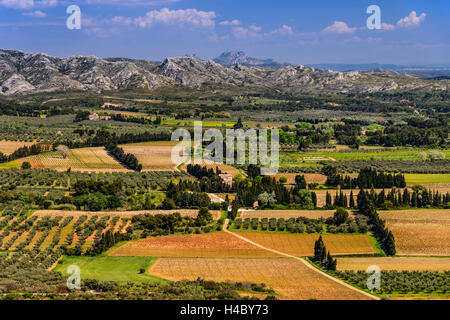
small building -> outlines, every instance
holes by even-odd
[[[229,185],[230,186],[232,186],[233,180],[233,176],[230,174],[219,174],[219,176],[223,181],[225,183]]]
[[[210,193],[208,193],[208,197],[210,198],[212,204],[213,203],[221,203],[225,202],[225,200],[218,196],[218,195]]]
[[[89,120],[92,121],[107,121],[111,119],[111,117],[109,116],[100,116],[96,113],[92,113],[94,114],[89,115]]]
[[[100,119],[99,115],[96,113],[89,115],[89,120],[92,121],[99,121]]]

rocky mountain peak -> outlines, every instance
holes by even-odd
[[[294,93],[328,93],[371,92],[418,89],[423,90],[449,90],[446,82],[420,80],[395,73],[383,72],[370,72],[362,74],[358,72],[337,72],[317,71],[310,67],[286,65],[275,68],[267,67],[268,60],[255,60],[246,56],[243,51],[223,53],[222,59],[203,61],[194,56],[168,58],[159,64],[144,60],[136,60],[124,58],[103,59],[92,56],[74,56],[67,58],[54,57],[41,53],[30,54],[15,50],[0,50],[0,95],[14,95],[74,89],[97,92],[141,88],[154,89],[159,87],[179,85],[195,88],[218,86],[234,86],[238,88],[276,90]]]

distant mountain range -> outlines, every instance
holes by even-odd
[[[265,67],[278,69],[284,67],[288,66],[291,64],[283,63],[279,63],[272,59],[260,59],[256,58],[248,57],[245,52],[241,51],[236,52],[230,51],[226,51],[216,58],[213,61],[224,66],[233,66],[239,64],[250,67]]]
[[[450,76],[450,64],[434,65],[406,65],[384,64],[370,63],[372,64],[312,64],[307,66],[323,70],[331,70],[343,72],[354,70],[362,72],[366,71],[375,70],[389,70],[394,71],[400,73],[404,73],[423,78],[436,78],[440,77],[444,78]]]
[[[450,64],[432,65],[405,65],[387,64],[370,63],[366,64],[305,64],[309,67],[326,71],[331,70],[340,72],[357,71],[362,72],[376,70],[389,70],[401,73],[406,73],[423,78],[446,78],[450,76]],[[213,60],[216,62],[224,66],[232,66],[239,64],[250,67],[252,66],[272,68],[277,69],[289,66],[294,66],[293,64],[276,62],[274,59],[260,59],[247,56],[245,52],[241,51],[234,52],[232,51],[226,51]]]
[[[165,59],[162,63],[124,58],[111,58],[105,59],[94,57],[74,56],[67,58],[52,57],[44,53],[27,53],[16,50],[0,50],[0,95],[8,96],[69,90],[82,90],[100,93],[106,91],[141,89],[153,90],[157,88],[183,86],[197,89],[214,90],[223,88],[283,92],[295,94],[308,93],[364,93],[417,90],[427,91],[438,90],[448,90],[448,81],[425,81],[412,76],[380,68],[363,72],[354,71],[348,72],[326,71],[300,65],[296,66],[279,64],[270,59],[262,60],[247,57],[244,53],[225,53],[215,60],[204,61],[192,56]]]

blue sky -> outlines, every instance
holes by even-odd
[[[54,0],[0,0],[0,49],[19,49],[29,52],[45,52],[51,55],[64,56],[77,55],[95,55],[101,57],[123,57],[161,60],[166,57],[193,54],[206,59],[215,57],[225,50],[244,50],[248,55],[263,58],[273,58],[279,61],[300,64],[323,63],[364,63],[429,64],[450,63],[450,31],[449,24],[450,0],[393,0],[389,1],[331,0],[310,0],[306,1],[284,0],[271,1],[265,0],[88,0],[75,1]],[[66,7],[74,4],[80,7],[82,15],[80,30],[69,30],[66,26]],[[369,5],[377,5],[381,8],[382,30],[369,30],[366,26],[367,15],[366,10]]]

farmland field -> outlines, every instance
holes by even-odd
[[[100,147],[96,148],[88,148],[74,149],[70,150],[70,154],[65,160],[61,155],[56,152],[51,152],[16,160],[20,164],[26,161],[30,163],[33,168],[50,169],[61,171],[65,171],[70,168],[74,171],[89,172],[123,172],[130,171],[122,166],[120,163],[110,156],[104,148]]]
[[[0,153],[2,153],[6,155],[10,155],[11,154],[18,149],[25,146],[29,146],[33,145],[33,142],[15,141],[0,140]]]
[[[113,230],[116,232],[125,232],[128,221],[112,214],[100,216],[93,214],[89,216],[85,215],[75,215],[71,214],[65,215],[54,213],[47,214],[39,213],[29,216],[14,217],[7,225],[25,226],[22,228],[14,228],[11,230],[0,230],[0,237],[3,238],[0,247],[6,250],[22,248],[31,249],[36,246],[36,249],[43,251],[47,249],[52,249],[67,242],[68,247],[74,247],[78,245],[82,247],[84,251],[90,248],[96,235],[100,235],[108,230]],[[75,225],[78,223],[82,228],[79,234],[76,230]],[[83,230],[86,226],[91,228],[87,231]],[[38,227],[40,228],[32,228],[31,226]],[[103,222],[97,225],[95,223]]]
[[[262,249],[225,233],[219,232],[218,233],[198,235],[176,236],[169,236],[145,239],[128,243],[118,248],[109,254],[112,256],[138,256],[161,257],[217,257],[221,258],[246,257],[273,257],[278,255]]]
[[[249,218],[260,218],[258,219],[267,218],[282,218],[287,219],[292,218],[305,217],[311,219],[318,219],[322,217],[324,218],[333,217],[335,210],[317,210],[313,211],[313,210],[309,211],[305,210],[260,210],[258,211],[246,211],[240,213],[240,218],[244,219]]]
[[[410,185],[414,184],[441,183],[449,183],[450,181],[450,174],[405,174],[405,177],[406,183]]]
[[[367,270],[368,266],[374,265],[378,266],[382,270],[414,271],[443,271],[450,270],[450,258],[406,257],[367,257],[362,258],[337,258],[337,269],[342,271],[347,270],[351,270],[355,271],[362,270]]]
[[[314,253],[314,243],[319,237],[318,235],[304,234],[283,234],[275,233],[253,232],[236,232],[236,234],[240,235],[252,241],[268,248],[280,251],[284,253],[296,256],[312,256]],[[333,255],[362,254],[370,254],[376,252],[367,235],[322,235],[323,240],[326,247]]]
[[[331,300],[342,299],[367,299],[367,297],[357,292],[343,286],[329,279],[310,269],[301,262],[293,259],[280,258],[270,259],[197,259],[175,258],[162,258],[155,263],[150,270],[150,274],[163,278],[171,280],[194,280],[198,278],[215,281],[227,281],[240,282],[263,283],[272,288],[282,295],[277,298],[284,299],[295,299],[299,300],[318,299],[327,299]]]
[[[174,146],[178,145],[178,142],[166,141],[159,141],[155,142],[151,142],[141,143],[122,145],[120,146],[126,153],[130,153],[136,156],[139,162],[143,167],[143,171],[177,171],[176,166],[173,162],[171,156],[172,151]]]
[[[450,256],[450,210],[437,210],[432,209],[428,210],[414,210],[392,211],[380,211],[379,214],[382,219],[386,220],[387,226],[394,234],[397,250],[397,254],[402,255],[443,256]]]
[[[135,282],[143,282],[147,283],[162,282],[166,281],[147,273],[148,270],[155,262],[157,258],[137,257],[73,257],[65,256],[60,264],[55,267],[54,271],[58,272],[65,275],[68,267],[72,265],[76,265],[80,267],[82,277],[86,279],[95,279],[101,281],[112,281],[120,283]],[[145,273],[140,273],[141,268],[145,270]]]
[[[341,152],[337,151],[327,152],[315,152],[295,153],[299,161],[310,159],[312,162],[316,157],[317,159],[321,158],[320,162],[324,159],[333,159],[337,161],[358,160],[420,160],[419,154],[422,150],[406,149],[400,149],[398,150],[381,150],[383,151],[376,150],[354,151],[347,152],[349,151]],[[437,150],[446,154],[446,158],[450,158],[450,150]],[[432,150],[427,150],[428,153]]]

